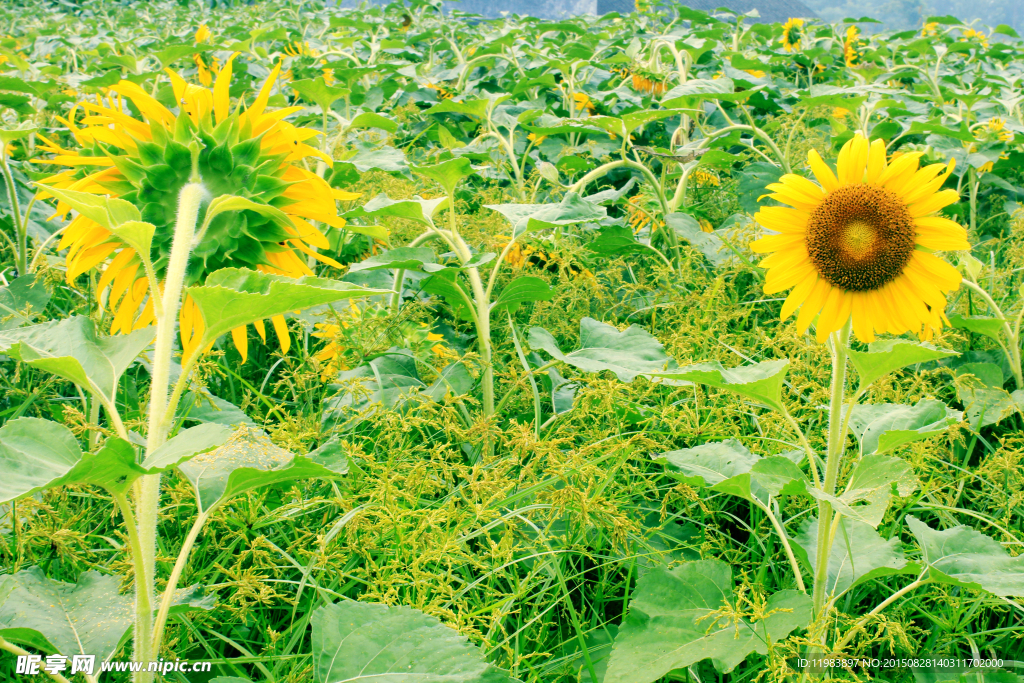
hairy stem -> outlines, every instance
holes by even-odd
[[[159,647],[177,586],[188,560],[192,548],[207,520],[211,511],[207,510],[199,513],[182,545],[164,591],[155,621],[153,635],[153,651],[159,653]]]

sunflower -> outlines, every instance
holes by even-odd
[[[691,174],[698,187],[708,187],[712,186],[716,187],[720,187],[720,179],[714,173],[701,168],[696,168]]]
[[[926,22],[922,29],[922,36],[936,36],[938,31],[939,22]]]
[[[582,92],[577,92],[573,94],[573,104],[575,111],[581,113],[585,112],[589,115],[594,113],[596,109],[595,105],[588,95]]]
[[[631,73],[632,77],[632,86],[635,91],[645,94],[652,95],[660,95],[664,93],[666,89],[666,84],[651,75],[635,71]]]
[[[352,200],[360,195],[336,190],[298,163],[313,156],[331,165],[331,158],[304,142],[319,133],[294,126],[283,119],[302,107],[267,111],[267,103],[281,66],[275,67],[248,109],[231,112],[228,94],[234,54],[221,70],[212,91],[190,84],[168,69],[178,111],[170,111],[133,82],[123,81],[112,87],[105,100],[75,104],[64,122],[81,148],[68,150],[41,136],[43,146],[56,157],[38,162],[70,168],[40,182],[53,187],[118,197],[139,207],[143,219],[156,227],[150,255],[157,279],[162,281],[168,264],[180,190],[197,171],[210,199],[232,194],[279,209],[287,218],[273,218],[274,213],[246,210],[222,213],[213,219],[193,249],[186,285],[202,283],[209,272],[230,266],[295,277],[312,275],[306,257],[340,268],[338,263],[315,250],[329,248],[328,240],[309,220],[340,229],[346,224],[337,214],[335,200]],[[127,333],[154,323],[154,307],[147,278],[137,253],[87,217],[78,215],[68,224],[59,247],[67,250],[67,278],[69,282],[95,267],[103,268],[96,294],[106,293],[106,305],[114,313],[111,333]],[[183,359],[195,352],[205,326],[194,303],[186,297],[179,314]],[[288,351],[289,339],[284,319],[279,316],[272,319],[283,353]],[[233,341],[245,361],[247,354],[247,328],[233,329]],[[131,117],[125,99],[130,100],[143,119]],[[56,214],[65,216],[71,208],[60,201]],[[263,321],[253,324],[265,341]],[[199,143],[195,157],[188,144]],[[77,121],[80,109],[86,116]]]
[[[844,58],[846,66],[851,67],[855,67],[860,65],[863,57],[863,50],[867,42],[860,38],[860,32],[856,25],[850,25],[846,31],[846,37],[844,43]]]
[[[205,42],[209,40],[213,36],[207,25],[203,24],[197,30],[194,37],[194,43],[197,44]]]
[[[208,68],[201,55],[197,53],[193,56],[197,67],[197,76],[201,85],[208,87],[213,84],[213,79],[220,71],[220,62],[215,57],[211,57],[211,62]]]
[[[283,50],[285,54],[291,57],[298,57],[302,56],[315,57],[319,55],[318,51],[310,47],[308,42],[292,41],[285,45]]]
[[[814,150],[809,151],[809,165],[819,184],[793,174],[784,175],[778,183],[768,185],[769,195],[789,207],[762,207],[755,218],[760,225],[775,233],[751,243],[752,251],[771,254],[759,263],[767,269],[765,294],[772,294],[793,288],[782,308],[783,320],[800,308],[796,327],[804,333],[817,315],[816,335],[819,343],[851,320],[857,338],[868,343],[879,333],[901,334],[910,331],[927,340],[943,326],[946,293],[956,289],[962,280],[957,270],[931,252],[938,250],[968,250],[966,231],[959,224],[934,214],[959,199],[956,189],[941,190],[954,165],[938,163],[919,168],[920,152],[907,153],[887,163],[884,140],[869,140],[858,134],[841,149],[835,174]]]
[[[969,29],[964,30],[961,38],[961,42],[969,42],[976,41],[984,48],[988,48],[989,44],[988,40],[984,32],[969,28]]]
[[[789,18],[782,28],[782,34],[781,38],[784,49],[788,52],[792,52],[800,49],[803,36],[803,30],[804,20],[800,18]]]

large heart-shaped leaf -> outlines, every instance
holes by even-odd
[[[522,276],[517,278],[504,287],[491,306],[492,313],[508,310],[515,311],[522,303],[534,301],[550,301],[556,293],[544,279],[531,276]]]
[[[622,382],[632,382],[637,375],[650,373],[664,368],[671,360],[664,351],[663,345],[642,328],[632,326],[621,332],[612,326],[585,316],[580,323],[580,348],[567,354],[560,350],[553,336],[545,329],[536,327],[529,329],[528,342],[532,348],[544,350],[553,357],[588,373],[594,373],[610,369]]]
[[[127,201],[84,192],[65,189],[59,189],[46,185],[36,183],[44,195],[52,195],[78,212],[110,231],[127,222],[141,220],[141,213],[135,205]]]
[[[839,596],[858,584],[880,577],[914,570],[908,569],[902,546],[898,538],[885,540],[869,524],[843,516],[839,522],[829,559],[825,591],[826,595]],[[818,523],[816,518],[803,524],[794,539],[793,549],[811,572],[816,565]]]
[[[917,488],[917,480],[912,467],[906,462],[898,458],[875,453],[862,457],[852,472],[845,491],[838,497],[827,494],[818,489],[809,489],[809,493],[817,499],[829,501],[836,510],[846,517],[861,521],[873,527],[878,527],[894,495],[907,496]]]
[[[965,406],[964,416],[972,429],[979,430],[983,427],[996,424],[1017,412],[1024,413],[1024,390],[1019,389],[1011,394],[998,386],[979,386],[977,382],[961,381],[956,384],[958,398]]]
[[[501,213],[511,224],[513,237],[524,233],[579,223],[599,221],[607,216],[606,209],[580,196],[575,192],[568,192],[558,204],[511,204],[485,205],[485,207]]]
[[[677,381],[698,383],[726,390],[764,404],[780,412],[784,410],[781,395],[781,391],[789,363],[788,359],[772,361],[763,361],[754,365],[728,369],[717,361],[689,366],[668,372],[650,373],[651,377]]]
[[[869,345],[868,351],[849,350],[848,354],[859,375],[861,388],[865,388],[878,379],[898,369],[923,362],[956,356],[957,352],[939,348],[927,343],[895,339],[874,342]]]
[[[759,86],[752,89],[745,89],[737,92],[733,81],[727,77],[719,79],[692,79],[683,84],[677,86],[665,94],[662,100],[662,106],[669,108],[681,108],[693,105],[704,100],[745,101],[764,86]]]
[[[42,313],[51,298],[42,278],[38,278],[34,275],[23,275],[4,287],[0,287],[0,332],[29,324],[33,321],[34,317]]]
[[[465,157],[458,157],[431,166],[411,166],[413,172],[430,179],[439,184],[449,196],[453,195],[455,188],[461,180],[474,174],[470,160]]]
[[[263,432],[242,426],[220,447],[200,454],[180,465],[179,469],[195,488],[198,506],[201,511],[208,512],[217,505],[247,490],[280,482],[316,478],[335,478],[349,471],[347,460],[338,448],[326,447],[306,455],[295,455],[274,445]]]
[[[962,418],[962,413],[949,408],[943,403],[933,399],[923,399],[913,406],[901,404],[855,404],[849,423],[851,429],[860,440],[862,454],[883,453],[903,445],[940,434]]]
[[[185,290],[199,309],[205,324],[203,340],[198,346],[203,347],[233,329],[254,322],[297,310],[326,304],[349,298],[386,293],[390,290],[364,288],[347,282],[313,277],[294,278],[235,268],[227,268],[216,271],[208,276],[204,285],[191,287]]]
[[[709,658],[720,673],[729,672],[754,652],[766,655],[769,644],[787,637],[793,630],[806,626],[811,619],[811,599],[805,593],[789,590],[781,591],[768,598],[766,606],[767,618],[757,622],[740,619],[715,620],[712,613],[734,604],[732,570],[726,563],[716,560],[703,560],[684,564],[671,570],[660,568],[649,571],[640,578],[630,600],[629,610],[615,640],[604,683],[650,683],[673,671]]]
[[[997,541],[963,525],[944,530],[935,530],[913,516],[907,516],[907,522],[922,550],[921,564],[927,566],[932,581],[960,586],[974,590],[983,590],[996,595],[1008,597],[1024,597],[1024,554],[1012,558]]]
[[[15,642],[20,642],[45,652],[62,654],[69,657],[78,654],[94,655],[103,662],[113,654],[125,632],[134,622],[133,597],[119,593],[120,578],[90,570],[80,576],[77,585],[48,579],[37,566],[17,573],[1,577],[0,591],[11,590],[6,599],[0,606],[0,636]]]
[[[347,88],[329,85],[322,76],[313,79],[292,81],[289,85],[308,101],[317,104],[325,113],[330,107],[332,103],[348,95],[351,91]]]
[[[1003,320],[991,317],[981,316],[963,316],[959,314],[955,314],[948,316],[951,326],[989,337],[1001,343],[1005,324]]]
[[[105,336],[97,333],[94,322],[84,315],[20,328],[0,331],[0,351],[32,366],[57,375],[103,397],[108,401],[113,401],[120,376],[155,338],[155,327],[135,331],[128,335]]]
[[[137,463],[134,445],[115,437],[111,438],[96,453],[83,453],[70,430],[55,422],[34,418],[19,418],[6,423],[0,431],[0,503],[24,497],[45,489],[63,485],[84,484],[100,486],[116,493],[125,493],[134,481],[143,475],[166,471],[201,451],[221,445],[229,434],[220,425],[205,425],[185,431],[169,441],[142,465]]]
[[[382,251],[350,266],[349,272],[357,272],[367,270],[396,269],[421,269],[426,264],[436,264],[436,255],[430,248],[422,247],[399,247],[394,249]]]
[[[762,458],[751,452],[735,438],[724,441],[708,443],[692,448],[667,452],[654,457],[665,465],[668,474],[687,483],[710,487],[711,489],[767,505],[769,498],[785,494],[805,493],[808,483],[805,476],[793,461],[783,456],[773,456]]]
[[[704,232],[695,218],[689,214],[683,213],[672,213],[665,217],[666,223],[676,234],[684,239],[705,256],[711,264],[717,267],[723,265],[733,253],[728,249],[718,234]]]
[[[432,218],[442,209],[448,207],[448,197],[441,197],[427,200],[416,196],[411,199],[399,200],[391,200],[386,195],[380,194],[362,206],[342,214],[345,219],[391,217],[409,219],[427,225],[432,225]]]
[[[442,624],[435,618],[409,607],[347,601],[317,608],[312,617],[312,650],[315,682],[320,683],[352,683],[358,681],[415,681],[419,683],[509,683],[514,680],[505,672],[487,663],[482,652],[456,631]]]

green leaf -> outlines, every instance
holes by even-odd
[[[940,135],[970,143],[977,143],[976,139],[967,126],[966,122],[963,121],[959,129],[952,129],[937,123],[913,121],[908,129],[907,134],[935,134]]]
[[[674,670],[687,667],[709,658],[719,673],[728,673],[752,653],[767,654],[769,644],[787,637],[793,630],[804,627],[811,621],[811,598],[805,594],[789,590],[777,592],[767,600],[766,609],[770,614],[764,620],[753,623],[747,620],[716,620],[712,613],[734,603],[732,574],[730,566],[718,560],[703,560],[684,564],[671,570],[660,568],[649,571],[640,578],[630,600],[629,610],[615,640],[604,683],[652,683]]]
[[[687,483],[708,486],[713,490],[738,496],[744,499],[767,504],[769,498],[785,494],[806,493],[807,479],[793,460],[780,456],[762,458],[752,453],[736,439],[730,439],[722,442],[711,442],[692,448],[668,452],[657,456],[657,461],[664,464],[668,474]]]
[[[661,103],[665,108],[680,108],[691,107],[704,100],[718,100],[734,102],[744,101],[763,88],[762,86],[736,92],[735,85],[731,79],[723,77],[719,79],[692,79],[683,84],[677,86],[665,94]]]
[[[866,101],[868,96],[864,92],[864,87],[840,87],[824,84],[817,84],[811,86],[808,92],[798,94],[800,104],[805,107],[810,108],[821,106],[842,107],[852,111],[857,109]]]
[[[593,203],[573,192],[568,192],[558,204],[513,204],[485,205],[485,207],[501,213],[511,223],[513,237],[524,233],[579,223],[599,221],[607,216],[607,210]]]
[[[6,127],[0,128],[0,140],[5,146],[10,143],[27,137],[33,133],[37,132],[39,128],[26,122],[21,122],[14,128],[10,128]],[[32,94],[36,94],[33,88]]]
[[[585,246],[592,252],[605,256],[609,256],[636,251],[643,251],[647,249],[644,245],[637,241],[631,229],[625,226],[610,225],[602,227],[597,237]]]
[[[84,192],[56,188],[38,183],[33,183],[40,190],[55,197],[83,215],[111,231],[123,224],[132,221],[141,221],[141,212],[132,204],[124,200],[97,195]]]
[[[954,314],[949,316],[949,321],[952,327],[966,330],[992,338],[998,342],[1002,342],[1004,326],[1004,321],[996,318],[984,316],[963,316],[959,314]]]
[[[872,526],[858,520],[842,517],[839,522],[829,559],[825,591],[826,595],[838,597],[857,585],[884,576],[915,571],[913,567],[908,568],[899,538],[883,539]],[[803,523],[795,538],[794,551],[811,572],[816,565],[818,521],[814,519]]]
[[[664,217],[667,225],[706,257],[711,264],[717,267],[722,265],[732,254],[722,241],[721,237],[714,233],[705,233],[701,228],[696,218],[688,214],[682,213],[673,213]]]
[[[958,378],[968,375],[972,376],[982,383],[985,387],[997,389],[1001,389],[1004,383],[1004,376],[1002,368],[997,364],[985,362],[968,362],[960,364],[955,367],[955,373]],[[959,399],[963,400],[962,394]]]
[[[347,458],[339,451],[330,448],[322,452],[315,451],[305,456],[293,454],[276,446],[261,431],[242,426],[220,447],[202,453],[179,465],[179,470],[195,487],[198,506],[201,511],[208,512],[219,504],[247,490],[281,482],[313,478],[336,478],[348,471]]]
[[[315,277],[294,278],[235,268],[225,268],[208,275],[204,285],[190,287],[185,291],[199,309],[205,323],[204,340],[199,346],[204,346],[232,329],[289,312],[351,298],[385,293],[390,290],[364,288],[350,283]]]
[[[1024,391],[1018,390],[1011,394],[1000,387],[979,386],[975,383],[967,383],[960,381],[956,386],[958,398],[965,406],[964,414],[969,425],[976,431],[986,426],[996,424],[1018,412],[1024,413]]]
[[[201,451],[223,443],[229,434],[213,431],[226,429],[218,425],[206,425],[186,430],[168,442],[141,465],[137,463],[134,445],[113,436],[96,453],[83,453],[71,431],[59,423],[36,418],[18,418],[7,423],[0,429],[0,470],[3,474],[0,484],[0,503],[25,497],[42,490],[62,485],[83,484],[100,486],[116,493],[125,493],[136,479],[144,475],[167,471]]]
[[[540,301],[550,301],[556,292],[548,283],[540,278],[529,276],[521,276],[509,283],[499,294],[497,298],[491,305],[492,313],[508,310],[515,311],[523,302]]]
[[[55,374],[113,402],[119,378],[143,350],[150,345],[155,337],[155,327],[135,331],[128,335],[105,336],[97,334],[92,320],[84,316],[74,316],[70,318],[15,329],[0,331],[0,351],[33,367]]]
[[[290,217],[282,211],[272,206],[239,196],[231,195],[221,195],[212,200],[207,209],[205,219],[207,223],[219,214],[231,211],[240,211],[249,210],[261,215],[280,225],[295,227]]]
[[[39,567],[31,568],[0,578],[0,586],[11,591],[0,607],[0,636],[51,653],[59,653],[69,657],[78,654],[96,655],[98,660],[105,661],[114,653],[123,635],[134,621],[133,597],[119,594],[120,579],[91,570],[82,574],[75,585],[47,578]]]
[[[453,195],[455,188],[461,180],[475,174],[469,159],[465,157],[457,157],[435,165],[425,166],[411,166],[412,172],[430,179],[439,184],[449,196]]]
[[[482,652],[456,631],[442,624],[435,618],[409,607],[346,601],[320,607],[312,615],[312,650],[315,682],[320,683],[339,683],[363,680],[428,683],[508,683],[514,680],[507,673],[488,664]]]
[[[1012,558],[997,541],[963,525],[944,530],[935,530],[913,516],[907,516],[907,524],[918,541],[922,552],[921,563],[928,568],[930,579],[939,583],[950,584],[974,590],[981,590],[1004,597],[1024,597],[1024,554]]]
[[[856,466],[851,475],[845,491],[838,497],[825,493],[819,489],[811,488],[808,492],[817,499],[828,501],[843,516],[866,523],[872,527],[877,527],[881,522],[893,496],[907,496],[917,488],[917,480],[912,467],[907,462],[895,457],[876,454],[863,456]]]
[[[849,350],[848,354],[851,362],[856,368],[860,378],[860,387],[865,388],[880,378],[894,371],[907,366],[934,360],[956,356],[958,352],[938,348],[930,344],[897,339],[872,342],[866,351]]]
[[[135,220],[130,220],[111,229],[111,233],[134,250],[140,255],[148,259],[156,228],[153,224]]]
[[[399,411],[409,410],[425,402],[441,401],[448,392],[457,395],[468,393],[475,383],[462,363],[456,362],[445,368],[435,382],[428,386],[419,376],[416,357],[408,349],[391,349],[386,353],[354,369],[341,372],[333,386],[345,387],[343,391],[325,402],[323,425],[352,428],[371,414],[376,406]]]
[[[452,100],[446,100],[432,107],[423,113],[428,114],[453,113],[465,115],[478,120],[482,120],[486,115],[487,109],[490,101],[486,99],[473,99],[461,102],[457,102]],[[502,99],[508,99],[507,95]]]
[[[331,104],[352,92],[347,88],[328,85],[322,76],[314,79],[293,81],[289,85],[308,101],[317,104],[325,112],[330,109]]]
[[[344,219],[392,217],[408,219],[427,225],[432,225],[432,219],[440,210],[448,207],[448,197],[443,197],[427,200],[417,196],[407,200],[391,200],[381,193],[362,207],[354,209],[343,214]]]
[[[779,181],[784,172],[782,168],[773,164],[765,162],[754,162],[745,165],[739,175],[739,180],[736,192],[741,207],[745,213],[753,214],[760,209],[759,198],[766,194],[766,185]]]
[[[544,350],[553,357],[588,373],[595,373],[610,369],[622,382],[632,382],[636,376],[663,369],[672,360],[665,353],[662,344],[642,328],[632,326],[621,332],[614,327],[585,316],[580,323],[580,348],[567,354],[560,350],[553,336],[545,329],[537,327],[529,329],[528,343],[531,348]]]
[[[364,112],[357,115],[350,123],[348,127],[349,130],[374,128],[382,129],[390,133],[395,133],[398,129],[398,123],[379,114],[372,112]]]
[[[683,110],[669,109],[658,109],[624,113],[621,118],[626,133],[622,137],[631,134],[634,130],[651,122],[680,115],[687,112]]]
[[[859,404],[854,406],[850,421],[850,428],[859,439],[861,454],[884,453],[905,444],[929,438],[943,432],[962,418],[962,413],[949,408],[943,403],[933,399],[923,399],[913,406],[901,404]]]
[[[789,364],[788,359],[770,361],[763,361],[754,365],[730,369],[726,368],[718,361],[693,365],[668,372],[650,373],[650,377],[703,384],[735,393],[779,411],[784,411],[781,395],[781,391]]]
[[[383,251],[350,266],[349,272],[369,271],[373,270],[392,269],[421,270],[425,264],[436,264],[436,255],[432,249],[424,247],[399,247],[394,249]]]
[[[419,282],[423,292],[442,297],[456,316],[465,321],[473,321],[476,314],[474,304],[466,289],[459,284],[458,271],[454,269],[446,269],[435,273]]]
[[[46,287],[43,279],[38,277],[34,274],[20,276],[5,287],[0,287],[0,332],[22,326],[31,323],[34,316],[41,314],[50,300],[50,294]]]

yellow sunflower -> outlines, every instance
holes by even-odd
[[[236,195],[279,209],[288,219],[279,220],[248,209],[217,214],[194,247],[185,284],[203,283],[208,273],[230,266],[295,277],[312,275],[306,257],[341,268],[339,263],[315,250],[330,248],[327,238],[310,221],[341,229],[346,222],[338,216],[335,200],[352,200],[360,195],[333,189],[326,181],[298,164],[305,158],[318,157],[330,165],[332,159],[305,142],[319,132],[294,126],[283,119],[302,107],[267,111],[267,103],[281,67],[277,65],[248,109],[231,111],[228,93],[234,54],[221,70],[212,91],[186,82],[175,72],[168,70],[178,111],[170,111],[133,82],[123,81],[112,87],[106,99],[76,104],[64,122],[81,148],[70,151],[40,136],[46,149],[57,156],[37,163],[71,167],[41,182],[52,187],[118,197],[139,207],[143,220],[157,226],[150,255],[158,281],[163,279],[169,260],[179,193],[196,168],[210,200],[222,195]],[[114,313],[111,333],[127,333],[154,323],[154,308],[146,275],[136,252],[93,221],[80,214],[68,224],[59,247],[67,250],[67,278],[69,282],[93,268],[103,267],[96,294],[106,293],[106,306]],[[180,332],[184,358],[195,352],[205,325],[193,302],[186,297],[180,312]],[[284,319],[279,316],[271,319],[284,353],[290,343]],[[248,355],[246,327],[234,329],[232,338],[244,361]],[[144,119],[130,117],[124,99],[129,99]],[[61,201],[56,214],[65,216],[71,208]],[[254,326],[265,342],[264,324],[258,321]],[[200,149],[194,157],[188,145],[195,141]],[[204,221],[205,203],[198,220]]]
[[[846,31],[846,37],[844,43],[844,59],[846,66],[851,67],[859,66],[863,57],[863,49],[867,42],[860,38],[860,33],[857,26],[851,24]]]
[[[796,51],[800,49],[803,36],[803,30],[804,20],[800,18],[789,18],[782,28],[782,34],[781,38],[784,49],[788,52]]]
[[[195,34],[194,39],[195,44],[203,43],[209,40],[212,36],[211,32],[206,24],[202,24],[197,30]]]
[[[762,207],[755,217],[760,225],[775,233],[750,244],[755,253],[772,253],[759,263],[766,269],[765,294],[774,294],[793,288],[782,308],[783,320],[800,308],[796,326],[804,333],[817,315],[816,335],[819,343],[851,320],[857,338],[868,343],[879,333],[901,334],[910,331],[927,340],[943,325],[946,294],[960,286],[961,274],[931,251],[969,250],[965,228],[935,213],[959,199],[955,189],[940,190],[953,168],[953,162],[919,167],[920,152],[907,153],[887,163],[883,140],[870,142],[859,134],[841,148],[835,174],[814,150],[809,151],[809,165],[819,184],[793,174],[784,175],[779,182],[768,186],[770,196],[788,207]]]

